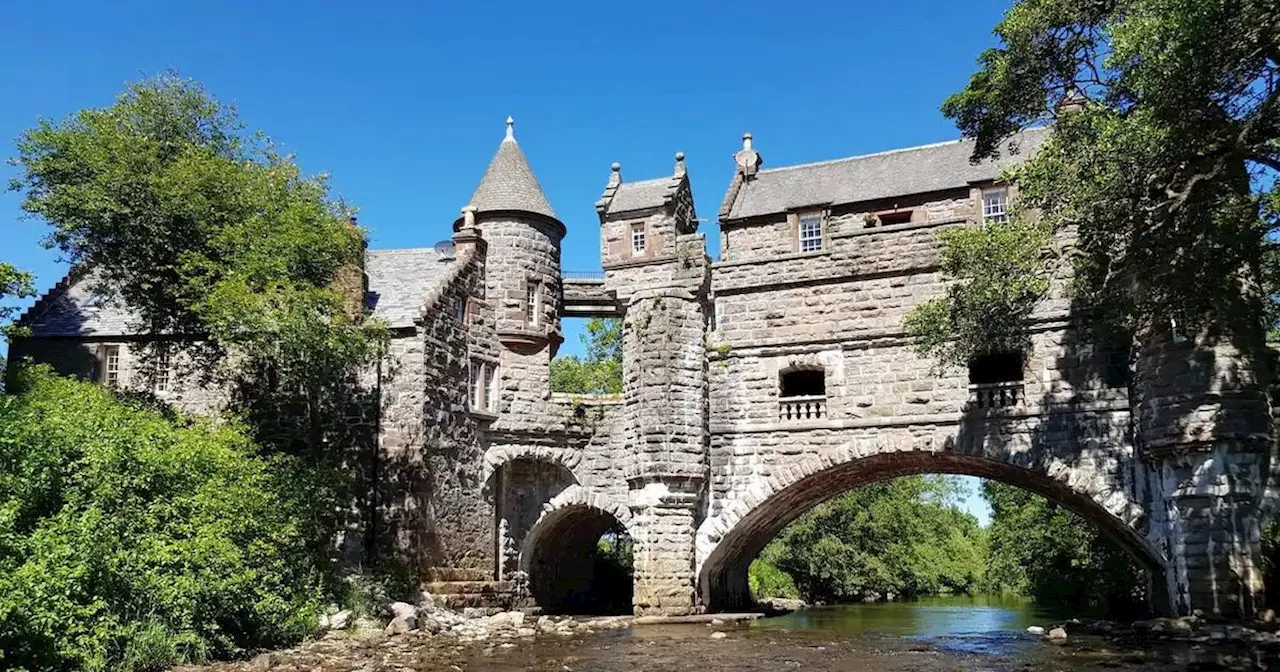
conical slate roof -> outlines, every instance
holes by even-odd
[[[476,208],[477,213],[496,211],[516,211],[533,213],[556,219],[555,213],[542,190],[524,154],[515,140],[513,130],[513,120],[508,116],[506,136],[488,167],[478,187],[471,197],[470,204]]]

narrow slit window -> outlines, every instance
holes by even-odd
[[[472,360],[470,366],[470,384],[469,397],[471,408],[475,410],[483,409],[485,400],[485,389],[484,380],[486,364],[483,362]]]
[[[1022,380],[1024,364],[1022,354],[1014,352],[997,352],[978,356],[969,362],[968,369],[969,384],[988,385],[1002,383],[1018,382]]]
[[[812,397],[825,396],[825,371],[818,369],[798,369],[785,372],[781,375],[780,384],[780,396],[785,398],[792,397]]]
[[[1009,221],[1008,206],[1008,191],[1004,188],[995,188],[982,191],[982,208],[984,221],[1003,223]]]
[[[631,225],[631,231],[632,251],[633,255],[640,255],[644,254],[646,250],[647,240],[646,224],[642,223],[636,223]]]
[[[526,312],[525,317],[528,324],[532,326],[538,325],[541,299],[540,283],[536,281],[529,281],[527,284],[525,307]]]
[[[497,366],[491,364],[485,367],[486,409],[493,412],[497,412],[500,398],[499,387],[499,372]]]
[[[798,243],[799,251],[804,252],[821,250],[823,245],[823,224],[821,214],[805,214],[799,218],[798,233]]]

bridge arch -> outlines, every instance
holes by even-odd
[[[620,531],[630,536],[631,512],[627,507],[604,494],[580,485],[573,485],[559,493],[542,507],[541,514],[525,536],[521,546],[519,566],[527,581],[528,592],[538,607],[548,613],[594,613],[631,608],[630,577],[601,575],[596,549],[601,537],[612,531]],[[625,594],[614,594],[619,587]]]
[[[898,450],[861,455],[848,446],[819,457],[811,456],[776,471],[770,478],[758,478],[703,522],[696,533],[698,586],[703,604],[712,611],[747,608],[753,602],[746,582],[749,562],[789,523],[818,504],[851,489],[874,482],[910,475],[935,473],[975,476],[1007,483],[1043,496],[1077,514],[1111,539],[1150,572],[1152,604],[1158,610],[1170,610],[1164,556],[1145,536],[1146,512],[1127,489],[1087,467],[1056,462],[1041,468],[1030,468],[1016,461],[987,455],[939,450]]]

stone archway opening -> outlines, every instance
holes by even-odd
[[[822,502],[860,486],[910,475],[927,474],[967,475],[1006,483],[1042,496],[1080,517],[1123,550],[1148,574],[1150,587],[1148,593],[1153,609],[1164,612],[1170,608],[1162,555],[1138,531],[1118,518],[1092,498],[1049,476],[1009,464],[971,455],[922,452],[888,453],[858,459],[821,470],[767,495],[741,515],[705,527],[698,542],[710,552],[700,556],[698,581],[702,601],[709,611],[731,611],[753,608],[754,602],[748,580],[750,564],[787,525]],[[713,533],[719,538],[705,538]]]
[[[586,505],[571,505],[546,513],[526,536],[521,555],[521,567],[526,577],[528,591],[536,607],[546,614],[603,615],[631,614],[632,610],[633,584],[632,541],[625,525],[608,511]]]

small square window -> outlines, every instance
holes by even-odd
[[[982,200],[983,220],[1003,223],[1009,221],[1008,204],[1008,193],[1006,188],[985,189],[982,194]]]
[[[821,250],[823,246],[823,220],[821,214],[814,214],[801,215],[799,220],[798,233],[798,247],[800,252],[805,252]]]
[[[641,255],[645,253],[647,244],[646,235],[646,223],[636,223],[631,225],[632,255]]]
[[[529,325],[534,326],[538,325],[541,306],[541,298],[540,283],[536,281],[529,281],[527,285],[525,308],[525,315],[526,321]]]

